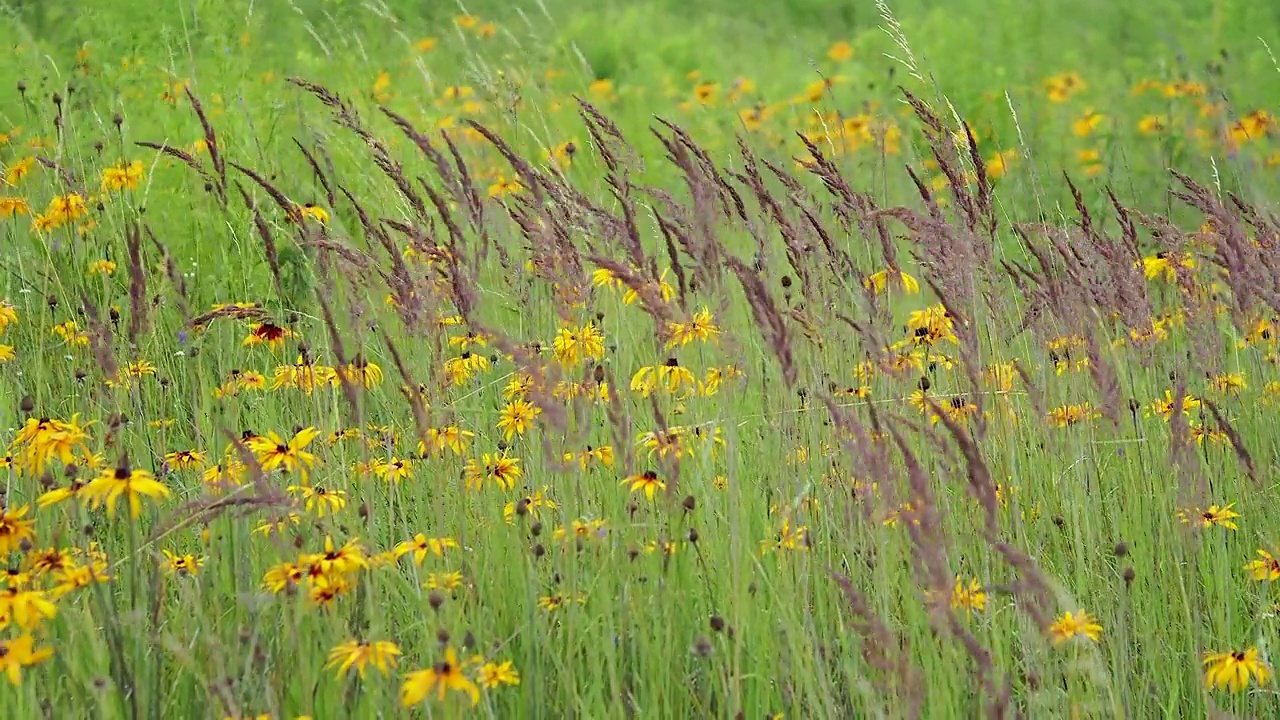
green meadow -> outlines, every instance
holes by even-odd
[[[0,470],[6,482],[0,502],[0,714],[11,718],[674,717],[707,718],[1274,716],[1279,436],[1270,432],[1280,395],[1280,124],[1280,6],[1234,0],[842,2],[544,0],[455,4],[374,0],[186,0],[154,3],[0,0]]]

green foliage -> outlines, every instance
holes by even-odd
[[[111,581],[69,591],[33,635],[54,653],[0,692],[0,716],[327,717],[425,713],[398,705],[408,671],[438,668],[447,647],[515,665],[522,683],[485,690],[474,712],[500,717],[900,716],[914,698],[927,716],[970,717],[987,712],[1007,681],[1013,706],[1031,716],[1192,716],[1215,708],[1261,716],[1274,713],[1274,680],[1237,695],[1204,689],[1201,654],[1258,646],[1266,663],[1276,642],[1274,589],[1242,570],[1260,548],[1275,551],[1275,339],[1224,309],[1188,319],[1183,290],[1156,275],[1145,285],[1157,325],[1118,324],[1101,302],[1081,308],[1099,346],[1046,347],[1049,329],[1019,327],[1035,301],[998,270],[1002,261],[1027,263],[1041,222],[1086,247],[1066,171],[1102,232],[1120,235],[1108,188],[1125,207],[1196,233],[1206,218],[1171,196],[1170,167],[1271,213],[1280,147],[1265,119],[1280,103],[1280,10],[1263,2],[895,1],[905,48],[872,2],[623,0],[465,3],[474,25],[457,23],[460,8],[445,3],[257,0],[84,3],[7,1],[0,40],[0,104],[0,168],[32,162],[28,176],[0,186],[0,198],[26,200],[30,214],[0,212],[0,295],[18,319],[1,330],[0,409],[14,426],[44,417],[88,423],[88,449],[51,461],[48,476],[6,462],[5,508],[32,507],[36,548],[102,549]],[[830,155],[846,181],[881,207],[922,210],[911,167],[958,228],[957,201],[902,90],[922,98],[958,138],[956,167],[979,182],[959,121],[969,122],[993,187],[991,257],[965,314],[975,332],[972,357],[945,339],[903,371],[862,363],[883,350],[853,328],[873,324],[892,343],[939,297],[892,292],[884,304],[865,298],[863,278],[889,265],[873,225],[844,224],[806,161],[799,133]],[[518,173],[464,122],[475,119],[550,177],[553,164],[604,214],[624,205],[574,100],[587,98],[620,129],[641,248],[672,285],[671,252],[692,288],[658,320],[614,286],[592,287],[581,306],[562,300],[576,278],[556,275],[576,252],[588,277],[601,257],[627,263],[627,249],[575,199],[556,194],[521,230],[508,214]],[[700,199],[724,256],[758,264],[778,325],[729,266],[699,269],[688,250],[669,250],[656,218],[672,214],[655,187],[688,205],[686,178],[653,131],[678,122],[746,199],[751,225],[719,215],[719,191]],[[374,565],[329,609],[316,608],[311,579],[264,590],[264,574],[326,544],[357,539]],[[236,437],[317,427],[306,483],[297,468],[231,489],[205,481],[239,457]],[[115,473],[123,459],[161,480],[172,496],[145,500],[138,520],[69,502],[36,509],[44,492]],[[909,400],[922,384],[960,417],[981,388],[990,428],[974,445],[999,488],[994,533],[971,492],[964,444]],[[738,140],[797,184],[763,180],[797,227],[807,220],[787,202],[816,199],[813,218],[860,276],[811,247],[784,247],[785,231],[756,208]],[[507,382],[536,366],[595,398],[597,366],[618,404],[529,396],[546,408],[532,430],[509,437],[499,428]],[[1025,551],[1048,580],[1049,615],[1086,610],[1103,626],[1101,638],[1054,645],[1027,609],[1027,576],[998,544]],[[393,110],[437,143],[448,132],[483,202],[483,239],[462,197],[378,106]],[[326,654],[348,639],[394,640],[405,654],[395,672],[335,677]],[[929,254],[947,238],[892,222],[890,242],[905,270],[923,282],[947,276]],[[1170,458],[1175,429],[1151,405],[1177,386],[1220,407],[1187,414],[1190,453]],[[534,343],[545,359],[589,321],[604,334],[600,361],[520,365]],[[463,240],[453,247],[476,305],[467,325],[440,325],[456,312],[452,234],[426,192],[438,192]],[[845,413],[869,429],[901,431],[885,470],[838,428]],[[416,409],[433,429],[455,425],[476,434],[465,451],[419,454]],[[341,363],[370,362],[384,376],[364,390],[330,379],[308,393],[308,360],[335,374]],[[906,452],[918,461],[941,518],[922,542],[911,521],[922,494],[903,475]],[[673,465],[647,450],[643,432],[685,427],[698,448]],[[672,374],[671,357],[702,389],[645,396],[631,384],[647,368]],[[520,458],[524,476],[509,489],[464,479],[500,454]],[[705,306],[722,335],[669,348],[663,336]],[[87,199],[86,216],[44,231],[32,223],[73,191]],[[1231,300],[1210,253],[1198,247],[1193,288]],[[1111,403],[1118,418],[1053,426],[1054,411]],[[981,585],[986,606],[971,614],[955,604],[952,577]],[[1150,263],[1172,241],[1143,224],[1136,251]],[[104,188],[103,171],[140,162],[135,188]],[[231,302],[256,302],[260,316],[195,319]],[[186,90],[201,103],[226,166],[219,170]],[[329,108],[289,77],[323,84],[351,108]],[[415,563],[416,534],[459,544]],[[927,588],[957,614],[948,626],[921,601]],[[1203,513],[1231,502],[1240,514],[1236,531]],[[631,488],[649,469],[667,483],[653,498]],[[431,716],[466,714],[466,696],[455,691]],[[581,453],[610,446],[614,465],[580,466]],[[450,371],[461,360],[492,365],[455,384]],[[206,560],[196,574],[179,572],[165,552]],[[29,572],[32,550],[12,540],[11,567]],[[1054,102],[1049,93],[1072,72],[1085,83]],[[943,588],[924,568],[945,544]],[[408,194],[374,159],[385,148]],[[779,361],[786,346],[798,380],[789,388]],[[185,449],[205,453],[193,468],[168,455]],[[709,393],[709,372],[743,372]],[[1098,365],[1115,371],[1113,399],[1102,389]],[[394,461],[410,461],[407,478],[385,479]],[[243,189],[274,241],[268,252]],[[344,501],[322,514],[317,488]],[[257,343],[270,330],[288,330],[278,347]],[[328,219],[291,215],[314,203]],[[269,441],[244,448],[266,463]],[[988,655],[966,651],[959,627]],[[1106,117],[1081,133],[1090,109]],[[354,425],[361,439],[328,437]]]

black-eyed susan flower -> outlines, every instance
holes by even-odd
[[[445,378],[451,385],[458,386],[465,384],[474,377],[489,370],[491,361],[483,355],[474,353],[470,351],[465,351],[459,355],[444,362],[443,369],[443,374]]]
[[[398,482],[409,477],[413,469],[413,461],[406,458],[392,457],[386,460],[375,458],[371,469],[375,477],[391,482]]]
[[[53,651],[49,648],[36,648],[34,638],[28,633],[14,639],[0,641],[0,666],[4,671],[10,683],[15,686],[22,685],[22,669],[45,661],[52,657]]]
[[[614,466],[614,452],[611,445],[596,447],[589,446],[580,452],[566,452],[563,456],[564,463],[577,463],[584,473],[591,465],[596,464],[606,468]]]
[[[1184,524],[1195,526],[1205,530],[1217,526],[1230,530],[1239,529],[1234,520],[1242,516],[1233,510],[1235,503],[1231,503],[1224,506],[1213,504],[1207,509],[1202,510],[1198,508],[1180,509],[1177,514],[1178,519]]]
[[[1188,421],[1188,429],[1198,446],[1202,446],[1207,442],[1213,445],[1225,445],[1229,443],[1230,439],[1226,432],[1217,427],[1196,420]]]
[[[42,509],[75,498],[82,499],[86,497],[84,491],[87,486],[85,483],[78,481],[72,481],[69,486],[53,488],[41,494],[36,501],[37,507]]]
[[[503,685],[516,685],[520,684],[520,678],[511,661],[505,661],[501,663],[487,662],[480,666],[477,671],[477,681],[482,687],[493,689]]]
[[[271,389],[293,388],[310,395],[319,389],[335,386],[337,379],[337,371],[333,368],[314,361],[299,355],[293,364],[279,365],[274,368]]]
[[[1152,114],[1142,117],[1139,121],[1137,125],[1138,132],[1143,135],[1154,135],[1163,133],[1168,127],[1168,119],[1163,115]]]
[[[297,212],[299,217],[304,220],[311,220],[323,225],[327,225],[330,219],[330,215],[327,209],[313,203],[307,203],[297,207]]]
[[[366,640],[348,640],[336,646],[330,650],[325,668],[335,668],[335,675],[340,677],[354,668],[362,678],[365,674],[366,668],[373,667],[384,675],[397,666],[400,649],[394,642],[383,640],[374,641]]]
[[[438,590],[453,593],[464,585],[465,579],[462,572],[456,571],[450,571],[448,572],[436,572],[428,573],[426,579],[423,584],[423,587],[429,590]]]
[[[89,263],[86,271],[88,275],[99,275],[103,277],[109,277],[114,274],[117,268],[116,263],[108,259],[97,259]]]
[[[661,365],[643,366],[631,377],[630,388],[642,397],[648,397],[658,390],[674,395],[678,394],[682,391],[697,391],[698,380],[691,370],[683,366],[673,357]]]
[[[27,553],[23,560],[22,569],[36,577],[47,576],[74,566],[75,561],[67,550],[51,547],[32,550]]]
[[[827,57],[834,62],[844,62],[850,60],[853,56],[853,48],[851,44],[846,41],[837,41],[828,48]]]
[[[1247,383],[1242,373],[1221,373],[1210,377],[1209,382],[1210,388],[1216,393],[1222,395],[1233,396],[1237,395],[1248,387]]]
[[[322,608],[331,606],[338,600],[348,594],[354,586],[350,579],[342,575],[320,576],[313,580],[308,590],[308,599],[315,605]]]
[[[298,430],[286,443],[275,431],[268,432],[267,436],[255,438],[248,442],[249,449],[253,451],[264,472],[269,472],[279,469],[291,473],[297,473],[304,481],[307,477],[309,469],[316,464],[316,456],[305,449],[320,433],[314,426]]]
[[[172,451],[165,455],[164,459],[169,468],[173,470],[181,470],[198,467],[206,463],[207,457],[203,451],[195,450]]]
[[[358,538],[351,538],[341,546],[336,545],[331,536],[326,536],[323,552],[303,555],[299,557],[299,565],[305,566],[313,566],[321,575],[349,574],[368,566],[368,561],[361,544]]]
[[[121,498],[125,498],[129,505],[131,517],[137,518],[141,511],[141,497],[147,497],[157,501],[169,497],[170,489],[155,479],[152,473],[146,470],[131,468],[126,460],[122,460],[118,467],[104,471],[86,485],[81,491],[92,509],[105,504],[109,516],[114,516],[116,504]]]
[[[1048,632],[1055,645],[1060,645],[1074,638],[1084,638],[1095,642],[1100,639],[1103,628],[1096,620],[1083,610],[1075,612],[1067,611],[1054,620],[1048,628]]]
[[[570,539],[603,539],[608,533],[606,520],[581,518],[573,521],[567,526],[562,526],[555,529],[553,533],[553,538],[558,541],[564,541]]]
[[[641,450],[646,450],[649,457],[656,455],[660,458],[672,457],[678,459],[692,452],[684,440],[683,428],[675,427],[661,430],[651,431],[641,434],[636,442],[637,453]]]
[[[794,523],[790,517],[784,517],[782,523],[772,539],[761,542],[762,553],[770,550],[779,551],[803,551],[809,549],[809,530],[808,526]]]
[[[399,433],[393,425],[370,422],[366,425],[365,432],[366,443],[371,449],[388,449],[393,448],[399,444]]]
[[[412,539],[400,542],[395,547],[392,552],[397,559],[408,554],[412,554],[415,565],[421,565],[430,554],[438,557],[443,557],[447,551],[461,547],[455,538],[449,537],[428,537],[421,533],[417,533]]]
[[[669,322],[667,329],[669,337],[665,346],[669,349],[686,345],[694,342],[706,342],[719,335],[721,331],[710,311],[705,307],[692,315],[687,322]]]
[[[1280,560],[1268,550],[1258,548],[1257,552],[1258,558],[1247,563],[1244,568],[1254,580],[1262,582],[1274,582],[1280,579]]]
[[[613,271],[606,268],[599,268],[592,272],[592,283],[597,287],[611,288],[615,290],[620,290],[625,286],[621,279]]]
[[[647,470],[642,473],[632,475],[622,480],[621,485],[629,486],[632,493],[641,492],[646,496],[649,501],[653,501],[656,492],[665,490],[667,486],[654,470]]]
[[[1091,403],[1084,402],[1077,404],[1067,404],[1056,407],[1049,411],[1047,418],[1049,424],[1055,427],[1063,428],[1088,422],[1101,417],[1101,413],[1092,407]]]
[[[424,439],[419,442],[417,449],[419,456],[438,455],[448,450],[459,457],[468,450],[471,441],[475,436],[474,432],[462,429],[455,425],[429,428]]]
[[[573,597],[562,595],[553,595],[543,596],[538,599],[536,603],[537,607],[549,613],[555,612],[563,608],[570,603],[575,601],[580,605],[586,603],[586,596],[580,593],[577,597]]]
[[[270,322],[250,324],[250,332],[242,341],[242,346],[251,347],[265,345],[273,349],[281,348],[288,339],[297,338],[297,333],[290,329]]]
[[[1245,649],[1223,653],[1206,653],[1202,660],[1206,687],[1211,690],[1221,688],[1233,693],[1239,693],[1248,687],[1252,681],[1260,686],[1266,684],[1271,680],[1273,673],[1270,667],[1262,658],[1257,647],[1250,647]]]
[[[468,331],[465,335],[451,336],[448,341],[449,346],[464,351],[474,348],[483,348],[488,346],[490,340],[483,334],[472,331]]]
[[[605,353],[605,337],[593,321],[578,327],[570,327],[560,328],[553,339],[552,348],[556,360],[565,367],[575,367],[588,359],[599,360],[603,358]]]
[[[346,505],[346,494],[344,490],[326,488],[322,486],[300,485],[294,485],[287,488],[288,492],[302,499],[306,511],[320,517],[336,513]]]
[[[448,646],[442,660],[429,668],[412,672],[407,675],[400,689],[400,700],[403,707],[412,707],[420,704],[434,691],[438,702],[444,702],[448,693],[452,691],[458,692],[468,697],[472,706],[478,704],[480,696],[479,690],[475,683],[467,677],[454,649]]]
[[[141,161],[137,160],[130,162],[108,167],[102,171],[101,180],[101,185],[103,192],[117,192],[125,189],[136,190],[144,175],[144,167]]]
[[[163,553],[162,568],[168,573],[178,575],[197,575],[205,562],[205,558],[188,553],[184,554],[177,554],[165,549]]]
[[[578,150],[578,143],[574,140],[568,140],[557,144],[548,149],[544,154],[546,160],[562,170],[567,170],[572,164],[574,158]]]
[[[523,474],[519,458],[510,457],[502,453],[484,453],[479,461],[474,458],[468,459],[464,467],[464,475],[467,488],[480,491],[486,481],[495,483],[503,490],[511,490]]]
[[[16,307],[7,301],[0,301],[0,333],[4,333],[10,325],[15,325],[19,322]]]
[[[20,474],[26,472],[33,474],[43,473],[46,465],[55,459],[65,464],[73,463],[77,455],[84,456],[92,455],[88,448],[88,424],[81,425],[78,412],[70,420],[64,421],[53,418],[28,418],[16,434],[10,446],[10,452],[14,458],[13,464]]]
[[[957,575],[955,579],[955,584],[950,597],[950,604],[953,609],[962,611],[968,614],[980,613],[985,610],[987,598],[982,586],[977,578],[972,578],[966,583],[961,576]]]
[[[295,512],[288,512],[281,516],[274,517],[263,522],[254,528],[253,534],[265,537],[271,537],[278,536],[284,532],[288,527],[300,524],[302,516]]]
[[[32,222],[33,229],[40,231],[50,231],[84,218],[89,212],[88,205],[84,197],[78,193],[71,193],[53,198],[44,212],[34,218]]]
[[[649,281],[645,284],[655,291],[657,295],[664,302],[669,302],[674,298],[676,291],[667,279],[669,270],[664,268],[661,272],[657,281]],[[628,289],[623,298],[624,304],[630,305],[636,302],[639,298],[639,293],[634,289]]]
[[[514,400],[501,409],[497,429],[503,433],[505,439],[509,441],[515,436],[522,436],[531,427],[542,412],[541,408],[525,400]]]
[[[556,502],[549,497],[550,489],[547,485],[517,501],[506,502],[503,512],[505,523],[513,524],[517,515],[527,516],[533,519],[538,519],[543,510],[555,510],[558,506]]]
[[[221,462],[204,470],[201,476],[203,482],[215,489],[229,487],[235,487],[243,484],[247,472],[247,468],[242,461],[228,453],[228,457]]]
[[[17,508],[4,508],[0,515],[0,556],[5,556],[12,552],[17,551],[24,543],[28,543],[35,539],[34,520],[24,518],[29,510],[28,504]]]
[[[864,287],[875,295],[883,294],[897,287],[908,294],[918,294],[920,289],[918,280],[911,275],[900,270],[882,269],[867,276],[863,281]]]
[[[347,440],[358,440],[363,438],[363,430],[359,427],[349,427],[332,431],[326,438],[326,443],[331,446],[336,445]]]
[[[272,592],[277,594],[291,586],[296,586],[302,583],[306,577],[302,568],[297,564],[290,562],[282,562],[268,569],[263,578],[263,585]]]
[[[1144,414],[1148,417],[1159,416],[1167,421],[1174,411],[1175,399],[1171,390],[1165,390],[1163,397],[1154,398],[1148,405]],[[1181,411],[1184,415],[1190,415],[1192,411],[1202,406],[1201,400],[1190,394],[1184,394],[1180,405]]]
[[[1088,108],[1083,111],[1079,117],[1072,122],[1072,133],[1078,137],[1087,137],[1093,134],[1102,124],[1107,117],[1093,108]]]
[[[348,382],[369,389],[377,387],[383,380],[383,372],[379,366],[360,357],[345,365],[336,367],[335,370],[339,377],[344,378]]]
[[[1188,253],[1170,252],[1162,251],[1150,256],[1143,257],[1140,264],[1145,276],[1148,280],[1162,280],[1169,283],[1176,283],[1179,274],[1197,269],[1197,263],[1194,257]]]
[[[931,345],[944,341],[956,344],[958,340],[954,332],[954,321],[943,304],[939,303],[913,312],[909,316],[907,322],[907,328],[910,333],[908,340],[916,345]]]
[[[0,591],[0,628],[7,627],[11,622],[26,631],[30,631],[39,627],[44,621],[57,616],[57,607],[48,597],[48,593],[42,590],[26,589],[12,586]]]
[[[580,382],[563,380],[558,382],[552,389],[552,397],[558,400],[569,402],[581,398],[585,398],[596,403],[606,404],[610,402],[610,383],[590,381]]]
[[[1077,72],[1071,72],[1052,76],[1044,81],[1048,99],[1052,102],[1058,103],[1066,101],[1076,94],[1083,91],[1087,86],[1085,82]]]
[[[525,398],[534,385],[534,379],[532,375],[525,373],[514,373],[510,378],[504,387],[503,394],[503,399],[508,402],[520,399]]]
[[[488,196],[492,198],[500,198],[506,195],[513,194],[518,194],[524,190],[524,186],[516,179],[509,179],[503,175],[499,175],[494,182],[489,185],[487,189]]]
[[[28,175],[35,164],[35,156],[26,156],[10,163],[5,166],[4,179],[6,184],[10,186],[16,186]]]
[[[112,579],[108,572],[105,560],[94,559],[93,561],[83,564],[76,564],[54,572],[54,580],[55,584],[51,591],[51,595],[56,599],[93,584],[108,582]]]

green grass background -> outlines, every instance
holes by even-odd
[[[264,396],[220,405],[208,393],[230,370],[275,364],[238,346],[244,329],[224,325],[184,346],[171,288],[152,276],[161,307],[156,331],[121,353],[153,360],[170,384],[106,395],[73,378],[93,363],[84,353],[65,361],[48,330],[80,293],[128,309],[122,272],[109,282],[84,278],[86,262],[105,255],[125,266],[124,227],[140,215],[175,256],[198,311],[217,301],[257,300],[276,312],[300,311],[304,335],[323,352],[312,257],[284,242],[287,293],[277,295],[243,208],[222,213],[189,171],[134,148],[138,139],[187,146],[201,136],[188,106],[159,99],[176,78],[188,81],[210,111],[228,156],[268,174],[295,201],[318,201],[320,191],[292,143],[324,141],[340,180],[380,215],[401,216],[406,208],[356,139],[336,128],[315,100],[281,81],[291,75],[319,81],[354,101],[377,135],[396,137],[368,99],[379,71],[391,74],[392,107],[427,125],[448,112],[434,105],[446,86],[468,84],[489,107],[483,119],[530,153],[585,134],[568,98],[596,78],[613,79],[619,98],[604,106],[647,158],[642,180],[674,188],[680,183],[647,131],[655,115],[677,119],[728,164],[737,120],[727,109],[681,111],[694,71],[726,88],[741,75],[770,103],[794,96],[823,73],[847,76],[822,105],[849,114],[873,101],[896,113],[899,83],[981,126],[984,150],[1031,149],[997,190],[1002,221],[1056,220],[1070,213],[1058,173],[1075,162],[1070,120],[1090,105],[1117,119],[1101,143],[1109,171],[1085,186],[1092,204],[1108,181],[1139,208],[1166,211],[1170,164],[1257,201],[1274,196],[1276,170],[1264,165],[1269,139],[1243,153],[1199,153],[1183,143],[1138,137],[1137,118],[1168,109],[1165,101],[1129,94],[1140,79],[1209,81],[1234,116],[1279,106],[1280,71],[1265,44],[1280,48],[1280,7],[1258,2],[892,2],[924,81],[908,77],[873,2],[618,2],[470,3],[465,11],[498,23],[498,37],[481,41],[454,28],[455,5],[411,2],[6,2],[0,27],[0,125],[47,137],[56,158],[88,179],[122,157],[148,162],[146,189],[107,207],[91,240],[54,247],[14,222],[0,226],[7,247],[1,293],[19,305],[23,322],[7,336],[20,355],[4,372],[0,416],[17,419],[19,398],[31,394],[42,414],[132,415],[123,443],[139,464],[188,446],[221,453],[224,429],[288,430],[297,423],[332,430],[345,422],[341,394]],[[166,539],[166,547],[209,555],[207,569],[191,582],[157,581],[151,552],[120,524],[98,524],[95,536],[122,559],[109,600],[67,602],[46,634],[57,659],[0,696],[6,716],[129,717],[133,712],[101,627],[120,627],[140,713],[152,717],[220,716],[225,695],[246,715],[361,717],[396,713],[396,679],[337,680],[321,669],[327,649],[351,636],[394,637],[405,650],[404,669],[427,667],[438,658],[437,632],[471,633],[498,658],[514,660],[524,679],[518,688],[488,695],[477,712],[495,717],[734,716],[838,717],[844,708],[896,717],[892,679],[867,667],[830,568],[847,573],[910,651],[926,680],[930,717],[970,717],[980,711],[968,657],[955,642],[932,634],[913,581],[911,548],[904,529],[842,521],[849,492],[823,475],[854,473],[850,457],[821,458],[832,436],[818,403],[785,392],[740,296],[716,313],[739,347],[682,351],[682,362],[698,369],[738,361],[751,379],[747,387],[689,407],[679,423],[719,422],[729,445],[721,455],[683,464],[681,492],[697,497],[698,511],[685,514],[676,498],[630,513],[615,473],[554,476],[531,438],[516,445],[534,487],[551,484],[561,509],[546,519],[548,529],[585,515],[610,519],[610,542],[532,559],[528,529],[504,526],[500,509],[514,494],[467,495],[456,480],[461,461],[422,464],[414,481],[394,487],[350,476],[360,450],[325,450],[317,481],[351,493],[344,515],[299,532],[311,550],[329,533],[385,549],[417,532],[456,536],[471,549],[429,569],[462,569],[475,589],[431,611],[417,571],[371,573],[340,612],[325,614],[260,593],[261,572],[295,551],[249,535],[253,521],[220,517],[206,546],[194,530]],[[1189,537],[1175,519],[1177,484],[1161,422],[1137,417],[1119,429],[1051,431],[1018,399],[1019,424],[996,432],[983,449],[997,479],[1018,487],[1001,518],[1008,540],[1027,550],[1061,583],[1063,610],[1090,609],[1105,626],[1104,642],[1054,650],[1005,597],[992,592],[988,611],[969,625],[1031,716],[1197,716],[1213,704],[1250,715],[1274,713],[1274,690],[1231,698],[1202,690],[1199,653],[1275,641],[1274,592],[1245,580],[1239,567],[1274,539],[1276,439],[1261,389],[1275,373],[1257,354],[1239,353],[1225,370],[1246,373],[1251,388],[1228,409],[1263,471],[1260,486],[1244,478],[1227,448],[1201,451],[1216,503],[1239,502],[1241,530]],[[947,516],[956,571],[995,586],[1010,574],[974,532],[979,515],[948,459],[917,440]],[[484,269],[481,317],[519,339],[549,341],[555,329],[547,301],[548,290],[495,265]],[[617,350],[609,361],[618,382],[664,357],[652,349],[650,320],[608,296],[594,303]],[[905,121],[902,155],[846,157],[849,178],[889,203],[912,197],[902,166],[925,158],[919,134]],[[1032,368],[1050,406],[1093,398],[1087,375],[1055,376],[1042,350],[1028,337],[984,340],[993,360],[1018,358]],[[1163,392],[1193,340],[1176,331],[1149,365],[1118,352],[1124,395],[1144,403]],[[822,347],[804,343],[798,357],[805,387],[850,383],[861,348],[832,326]],[[368,400],[368,418],[413,432],[386,348],[353,324],[347,348],[380,362],[390,381]],[[441,399],[489,453],[495,447],[499,384]],[[759,554],[789,502],[813,529],[814,550],[796,554]],[[1066,107],[1045,101],[1043,79],[1074,70],[1090,88]],[[389,315],[380,318],[425,380],[442,358],[403,335]],[[79,519],[41,514],[42,541],[75,544]],[[702,540],[671,559],[630,549],[683,536],[694,525]],[[590,599],[550,616],[535,607],[538,596],[583,593]],[[803,113],[779,120],[780,156],[794,155]],[[573,432],[582,445],[610,442],[599,413]],[[591,193],[601,197],[600,167],[587,156],[573,170]],[[392,146],[410,174],[426,173],[426,163],[398,138]],[[850,41],[855,58],[837,70],[825,56],[830,43]],[[28,187],[34,209],[57,191],[47,173]],[[336,231],[356,236],[355,215],[346,207],[334,210]],[[67,99],[62,137],[52,130],[53,92]],[[912,379],[874,385],[877,398],[905,395]],[[30,503],[36,491],[30,478],[13,480],[10,496]],[[380,306],[380,295],[339,292],[340,302]],[[959,374],[936,374],[941,392],[960,388]],[[198,480],[180,476],[184,500],[199,496]],[[418,57],[411,44],[430,35],[440,45]],[[725,617],[734,637],[709,629],[710,615]],[[144,420],[176,417],[175,428],[156,432]],[[708,659],[688,651],[703,636],[714,648]],[[492,155],[471,145],[468,158],[497,167]],[[513,86],[499,72],[524,79],[517,111]],[[860,238],[849,239],[860,260],[874,261]],[[158,587],[163,611],[156,622],[148,614]],[[464,714],[455,701],[432,716]],[[1132,549],[1121,559],[1110,552],[1122,540]],[[646,430],[647,405],[631,405]],[[564,76],[538,83],[551,67]]]

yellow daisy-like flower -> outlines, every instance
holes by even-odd
[[[129,163],[123,163],[119,165],[106,168],[102,171],[102,191],[107,192],[117,192],[125,189],[136,190],[144,174],[144,167],[142,162],[136,160]]]
[[[866,277],[863,282],[866,289],[877,295],[883,294],[895,287],[901,288],[905,292],[909,294],[919,294],[920,288],[918,280],[911,275],[901,271],[894,271],[887,269],[883,269]]]
[[[196,575],[205,563],[205,558],[189,554],[179,555],[166,549],[162,551],[164,556],[163,569],[170,574],[183,575]]]
[[[542,408],[519,398],[510,403],[500,411],[500,418],[497,424],[497,429],[503,432],[505,440],[509,441],[515,436],[522,436],[534,423],[536,419],[542,412]]]
[[[1083,610],[1075,612],[1067,611],[1061,615],[1049,626],[1048,631],[1055,645],[1059,645],[1076,637],[1082,637],[1095,642],[1100,639],[1103,628],[1096,620]]]
[[[299,496],[302,500],[306,511],[320,517],[333,514],[342,509],[346,504],[346,491],[325,488],[321,486],[295,485],[287,488],[289,493]]]
[[[249,449],[254,452],[262,468],[266,472],[282,469],[287,472],[297,472],[304,481],[307,477],[308,471],[316,462],[316,457],[305,449],[320,433],[315,427],[308,427],[300,430],[287,442],[272,430],[267,436],[254,438],[248,441]]]
[[[448,691],[455,691],[466,695],[473,706],[478,704],[480,696],[478,686],[465,675],[454,648],[448,647],[443,660],[428,668],[409,673],[402,684],[400,693],[401,704],[406,707],[412,707],[418,705],[434,691],[439,702],[444,702]]]
[[[620,483],[623,485],[630,485],[631,492],[643,492],[649,501],[653,501],[657,491],[665,490],[667,486],[665,482],[660,479],[656,472],[649,470],[642,473],[629,476]]]
[[[1257,549],[1258,558],[1247,563],[1244,568],[1254,580],[1264,582],[1274,582],[1280,579],[1280,559],[1267,550]]]
[[[421,565],[426,559],[428,555],[434,555],[442,558],[448,550],[460,548],[459,543],[452,537],[428,537],[421,533],[417,533],[412,539],[398,543],[392,551],[393,555],[396,559],[412,553],[415,565]]]
[[[114,516],[116,504],[122,497],[129,502],[131,517],[137,518],[141,511],[140,498],[145,496],[157,500],[170,496],[170,489],[155,479],[150,471],[130,468],[125,462],[119,467],[107,470],[91,481],[81,491],[87,499],[90,507],[96,507],[105,503],[109,516]]]
[[[950,602],[953,609],[962,610],[968,613],[980,613],[986,608],[986,595],[978,578],[971,578],[967,584],[957,574],[954,588],[952,592]]]
[[[1206,653],[1203,660],[1206,687],[1211,689],[1221,688],[1233,693],[1242,692],[1253,680],[1259,686],[1267,684],[1273,676],[1270,666],[1261,658],[1257,647],[1250,647],[1244,650],[1222,653]]]
[[[492,454],[484,453],[480,461],[473,458],[468,460],[464,468],[464,475],[468,489],[481,490],[486,481],[493,481],[503,490],[511,490],[523,474],[519,458],[509,457],[504,454],[496,453]]]
[[[1233,521],[1242,516],[1233,510],[1235,503],[1231,503],[1221,507],[1215,504],[1204,510],[1197,508],[1182,509],[1178,511],[1178,519],[1184,524],[1197,526],[1204,529],[1220,526],[1229,530],[1237,530],[1239,526]]]
[[[588,359],[599,360],[603,358],[605,353],[604,335],[593,322],[589,322],[579,328],[561,328],[553,340],[552,347],[556,359],[565,367],[573,367]]]
[[[335,668],[335,674],[340,677],[354,668],[360,676],[364,676],[366,668],[372,666],[384,675],[399,664],[397,656],[401,654],[399,647],[391,641],[348,640],[336,646],[330,651],[326,668]]]

